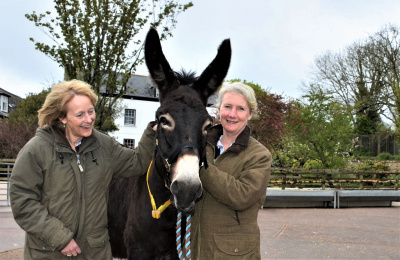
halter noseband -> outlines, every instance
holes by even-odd
[[[181,151],[187,148],[191,148],[197,150],[198,152],[198,148],[197,145],[193,142],[184,142],[183,144],[173,151],[171,155],[167,158],[164,157],[160,148],[158,144],[158,139],[156,139],[156,148],[155,146],[156,151],[161,157],[164,165],[168,173],[170,173],[171,169],[171,164],[174,163],[177,158],[177,157]],[[203,158],[201,158],[200,161],[200,166],[203,162]]]

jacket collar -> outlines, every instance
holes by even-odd
[[[58,125],[54,126],[46,126],[43,130],[51,135],[53,135],[53,140],[57,143],[65,146],[70,147],[70,145],[65,135],[65,129],[62,127]],[[96,137],[96,131],[97,130],[93,129],[92,134],[88,137],[84,137],[82,138],[80,147],[83,147],[79,150],[82,151],[86,148],[86,144],[90,144],[94,142],[97,138]]]
[[[248,147],[249,143],[250,135],[250,129],[246,124],[246,126],[243,131],[239,134],[235,141],[230,148],[226,149],[233,152],[237,154],[241,152],[243,150]],[[214,147],[215,147],[220,137],[223,133],[223,129],[221,124],[217,125],[216,125],[208,131],[207,138],[207,142],[208,142]]]

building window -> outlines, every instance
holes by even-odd
[[[124,124],[127,125],[135,125],[136,121],[136,110],[134,109],[125,109]]]
[[[126,147],[133,149],[135,148],[135,140],[133,139],[124,139],[123,141],[123,145]]]
[[[7,96],[0,95],[0,107],[1,111],[2,111],[6,113],[8,113],[8,104],[9,100]]]

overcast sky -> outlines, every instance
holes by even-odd
[[[173,69],[178,70],[182,68],[195,71],[200,74],[216,55],[218,46],[223,39],[231,38],[232,56],[231,66],[226,79],[240,78],[258,84],[276,94],[282,94],[288,97],[299,98],[302,94],[299,88],[302,81],[308,81],[310,68],[316,57],[328,51],[337,52],[349,45],[378,31],[387,24],[400,25],[400,0],[223,0],[193,0],[194,6],[178,17],[178,23],[173,37],[162,43],[164,52]],[[53,8],[53,0],[0,0],[0,36],[0,87],[23,98],[29,93],[38,93],[44,88],[63,79],[63,71],[54,61],[35,49],[33,43],[29,41],[30,37],[51,43],[37,27],[25,18],[25,14],[34,11],[42,13]],[[138,69],[137,74],[148,75],[147,69],[143,67]]]

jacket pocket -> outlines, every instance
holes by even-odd
[[[87,237],[88,244],[93,248],[104,247],[108,244],[109,240],[109,236],[108,231],[107,229],[102,229],[101,232],[99,232],[93,235]]]
[[[109,242],[109,236],[107,228],[105,228],[96,232],[92,235],[87,236],[87,242],[88,246],[85,247],[85,251],[82,250],[84,255],[85,259],[92,260],[102,259],[103,260],[112,260],[111,248]]]
[[[55,246],[46,244],[46,243],[32,235],[26,234],[26,247],[37,250],[43,252],[51,252],[55,251]]]
[[[232,259],[232,257],[237,256],[238,259],[247,259],[248,256],[252,255],[251,253],[254,249],[258,241],[257,236],[251,234],[247,235],[246,234],[240,235],[230,235],[214,234],[214,240],[216,245],[219,250],[216,254],[217,258],[215,259]],[[251,259],[253,258],[248,258]]]
[[[25,258],[32,259],[44,259],[42,260],[56,259],[60,257],[59,251],[55,251],[55,249],[44,242],[31,235],[26,234],[25,254]]]

